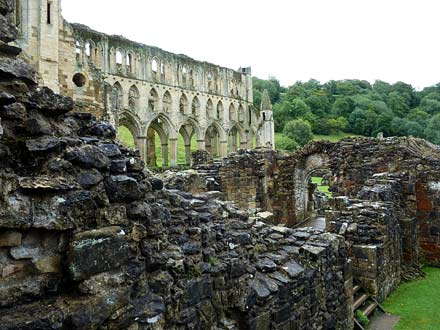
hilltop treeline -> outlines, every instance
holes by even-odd
[[[386,136],[401,136],[410,135],[427,139],[440,145],[440,83],[417,92],[410,84],[400,82],[392,84],[377,80],[374,84],[361,80],[348,80],[332,81],[322,84],[318,81],[297,82],[288,88],[282,87],[277,79],[273,78],[266,80],[254,78],[254,102],[258,105],[261,101],[261,94],[264,89],[268,89],[274,109],[275,128],[277,132],[286,132],[286,124],[293,120],[309,123],[313,134],[328,135],[333,134],[341,131],[366,136],[376,136],[380,131]]]

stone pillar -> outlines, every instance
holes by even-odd
[[[185,144],[185,163],[186,165],[190,165],[191,163],[191,144]]]
[[[168,166],[169,162],[168,157],[168,143],[164,143],[160,146],[162,146],[162,167],[164,167]]]
[[[147,155],[147,137],[145,136],[139,136],[137,137],[136,138],[136,145],[138,150],[139,150],[141,158],[145,163],[146,165],[147,163],[148,158]]]
[[[205,140],[197,140],[198,150],[206,150],[206,145]]]
[[[178,140],[176,139],[171,139],[169,140],[170,150],[170,166],[173,167],[177,167],[178,159]]]
[[[147,161],[147,166],[153,167],[157,166],[155,148],[155,134],[153,130],[148,130],[147,137],[146,145],[147,147],[146,157]]]
[[[214,135],[211,140],[211,147],[212,153],[210,154],[214,157],[218,157],[219,155],[219,137],[216,135]]]
[[[220,157],[227,157],[228,151],[228,141],[226,140],[222,141],[220,141]]]

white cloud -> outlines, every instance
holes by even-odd
[[[277,0],[268,1],[218,0],[164,0],[156,1],[134,0],[62,0],[63,15],[68,21],[82,23],[102,32],[123,35],[130,39],[159,47],[177,53],[183,53],[194,58],[236,69],[241,66],[252,66],[254,75],[264,78],[274,74],[286,86],[298,80],[318,79],[323,82],[332,79],[365,79],[371,81],[378,79],[393,82],[401,80],[420,88],[440,82],[440,48],[438,40],[440,3],[436,0]]]

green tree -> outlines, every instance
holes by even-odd
[[[386,136],[392,136],[393,134],[391,126],[394,115],[392,111],[388,110],[388,111],[382,113],[378,115],[376,122],[376,127],[373,133],[375,135],[376,135],[380,132],[381,132]]]
[[[430,141],[436,144],[440,144],[440,114],[435,114],[430,120],[424,132],[425,137]]]
[[[426,98],[423,98],[420,104],[420,107],[426,112],[433,115],[434,114],[440,113],[440,101],[437,100],[433,98],[429,98],[425,97]]]
[[[296,119],[288,122],[285,126],[283,132],[285,136],[294,140],[301,146],[303,146],[312,140],[313,136],[311,126],[309,122],[302,119]]]
[[[347,118],[348,118],[351,113],[354,109],[355,105],[351,97],[345,96],[341,96],[336,98],[332,106],[332,113],[337,116],[341,116]]]
[[[397,92],[391,92],[388,96],[387,103],[391,110],[398,116],[403,117],[408,113],[409,107],[406,98]]]
[[[411,110],[407,117],[408,120],[414,121],[418,123],[423,127],[426,127],[430,118],[430,115],[426,112],[424,111],[420,108],[416,108],[412,110]]]
[[[366,136],[370,136],[374,133],[376,126],[376,122],[378,115],[374,111],[369,109],[367,110],[356,108],[352,113],[349,118],[349,122],[352,132],[357,134]]]

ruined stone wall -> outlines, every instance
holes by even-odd
[[[211,329],[215,330],[272,329],[353,329],[351,293],[352,277],[342,236],[272,226],[227,203],[216,199],[217,192],[198,195],[176,190],[163,189],[163,182],[146,171],[138,153],[117,144],[115,128],[87,113],[70,113],[74,106],[72,99],[55,94],[47,88],[38,88],[32,68],[14,56],[21,50],[2,43],[0,50],[0,323],[3,330],[54,329],[103,329],[158,330]],[[10,1],[0,1],[0,20],[4,26],[0,39],[8,43],[16,38],[17,30],[11,22],[12,8]]]
[[[440,245],[439,238],[440,218],[439,214],[440,196],[440,148],[423,140],[409,137],[405,138],[372,139],[368,138],[345,139],[337,143],[323,142],[314,142],[291,154],[285,155],[271,151],[258,150],[250,152],[244,151],[226,158],[213,169],[213,177],[218,176],[219,188],[225,195],[226,200],[234,200],[244,208],[255,208],[273,212],[275,221],[292,226],[298,225],[307,215],[307,181],[315,171],[324,170],[330,174],[330,189],[334,196],[345,196],[357,199],[359,194],[372,179],[374,183],[383,175],[392,175],[397,184],[398,199],[393,200],[395,207],[399,208],[398,220],[400,224],[403,250],[403,260],[408,264],[424,261],[437,265],[439,261]]]
[[[385,299],[397,286],[401,281],[402,257],[402,231],[400,227],[400,221],[403,213],[400,207],[400,198],[401,194],[399,181],[382,179],[369,181],[358,194],[359,199],[350,199],[346,197],[337,197],[332,200],[332,208],[326,214],[328,231],[345,236],[350,257],[352,261],[354,278],[367,290],[381,301]],[[417,250],[417,242],[405,247]]]

